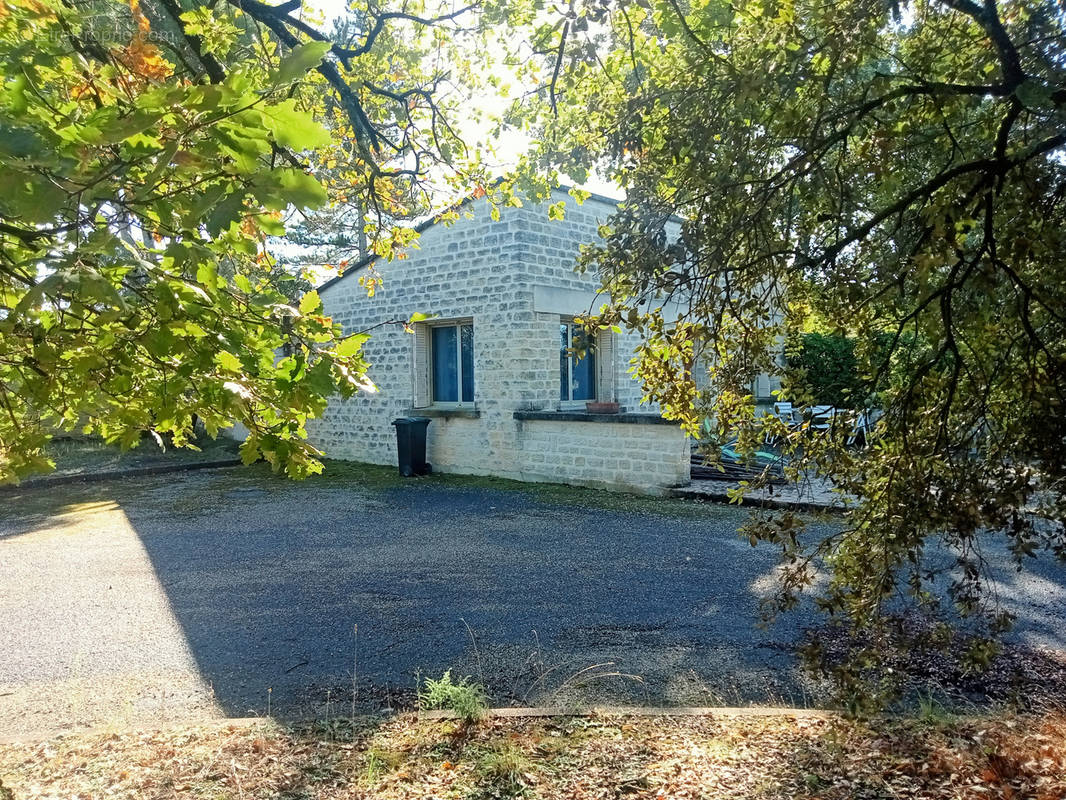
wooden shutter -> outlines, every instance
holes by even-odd
[[[615,379],[617,372],[615,361],[615,350],[614,335],[612,331],[608,330],[598,332],[596,341],[597,387],[596,395],[598,400],[602,402],[614,402],[617,398]]]
[[[765,373],[760,373],[756,379],[755,384],[755,394],[756,400],[765,400],[771,397],[770,376]]]
[[[413,386],[413,407],[418,408],[424,408],[430,406],[432,402],[430,391],[430,381],[429,377],[430,363],[429,326],[422,323],[414,323]]]

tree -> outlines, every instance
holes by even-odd
[[[793,378],[792,395],[794,399],[809,399],[811,404],[825,404],[842,409],[865,408],[868,400],[863,394],[864,387],[859,376],[854,352],[855,342],[845,336],[810,332],[796,337],[795,353],[788,355],[788,364]]]
[[[579,181],[595,167],[627,189],[627,201],[582,258],[583,267],[599,270],[614,302],[591,324],[624,324],[644,335],[637,371],[650,397],[695,436],[707,420],[750,447],[770,432],[785,443],[794,475],[814,470],[857,499],[840,530],[821,538],[801,535],[802,523],[795,515],[757,516],[745,532],[779,546],[784,559],[775,609],[791,608],[822,565],[831,576],[817,597],[822,609],[850,618],[868,642],[840,678],[852,682],[877,660],[889,633],[890,608],[903,599],[933,611],[940,595],[933,587],[945,570],[952,578],[950,602],[937,613],[953,625],[975,623],[968,658],[984,663],[994,651],[987,636],[1010,624],[989,596],[982,544],[986,536],[1005,536],[1019,563],[1039,552],[1066,559],[1066,131],[1066,32],[1060,7],[1040,0],[920,0],[916,2],[771,0],[644,0],[614,4],[588,0],[540,28],[536,40],[551,73],[535,106],[522,112],[539,122],[542,138],[526,166],[551,163]],[[812,315],[854,338],[863,387],[884,411],[867,450],[848,449],[848,415],[824,438],[784,429],[775,418],[757,415],[747,386],[761,370],[782,376],[782,400],[801,394],[779,354],[786,335],[804,329]],[[656,311],[669,299],[679,300],[687,311],[676,325]],[[928,558],[937,543],[954,556],[942,570]],[[710,364],[710,388],[700,392],[695,377],[701,361]],[[680,238],[668,236],[668,220],[680,215]]]
[[[79,429],[133,447],[145,432],[190,446],[196,418],[213,434],[238,420],[252,431],[241,451],[246,463],[262,456],[294,478],[318,471],[318,451],[305,441],[304,422],[323,410],[328,395],[372,389],[360,350],[368,331],[345,332],[327,316],[305,276],[283,267],[272,245],[294,217],[347,202],[361,210],[353,227],[387,258],[410,237],[392,221],[431,210],[428,185],[477,174],[447,116],[462,96],[443,101],[436,92],[457,85],[447,77],[455,50],[449,36],[477,23],[472,6],[438,12],[411,1],[398,8],[353,5],[352,19],[336,42],[300,16],[300,0],[270,6],[253,0],[233,0],[209,6],[170,0],[121,3],[104,0],[33,0],[0,6],[0,171],[5,189],[0,199],[0,483],[51,467],[43,449],[54,430]]]

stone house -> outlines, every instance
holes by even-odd
[[[394,418],[412,415],[430,417],[426,458],[437,471],[655,493],[689,482],[690,443],[680,429],[641,401],[641,386],[628,372],[637,339],[632,334],[602,333],[586,345],[584,359],[570,352],[584,334],[571,320],[602,305],[597,276],[574,272],[579,246],[597,239],[597,227],[614,209],[617,202],[594,196],[580,204],[560,190],[553,199],[566,201],[565,221],[549,221],[544,206],[502,209],[500,221],[492,221],[487,203],[473,200],[463,209],[473,214],[451,225],[424,225],[418,244],[405,259],[374,264],[384,282],[371,299],[357,278],[363,269],[351,269],[318,288],[326,311],[350,333],[421,312],[434,315],[408,333],[399,326],[379,327],[364,348],[377,393],[332,400],[323,416],[308,423],[309,439],[331,457],[383,464],[396,463]],[[587,401],[619,402],[621,414],[592,414],[585,409]]]

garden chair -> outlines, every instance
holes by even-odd
[[[836,416],[837,410],[831,405],[815,405],[810,408],[810,430],[827,431],[831,428]]]
[[[796,424],[796,412],[791,402],[775,402],[773,405],[773,414],[790,427]]]
[[[865,447],[868,441],[869,434],[873,429],[878,419],[882,416],[882,412],[878,409],[872,409],[861,412],[856,419],[851,432],[848,437],[846,443],[849,446],[854,446]]]

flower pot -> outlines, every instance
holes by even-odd
[[[619,413],[620,407],[618,402],[607,402],[587,401],[586,408],[589,413],[602,414],[615,414]]]

